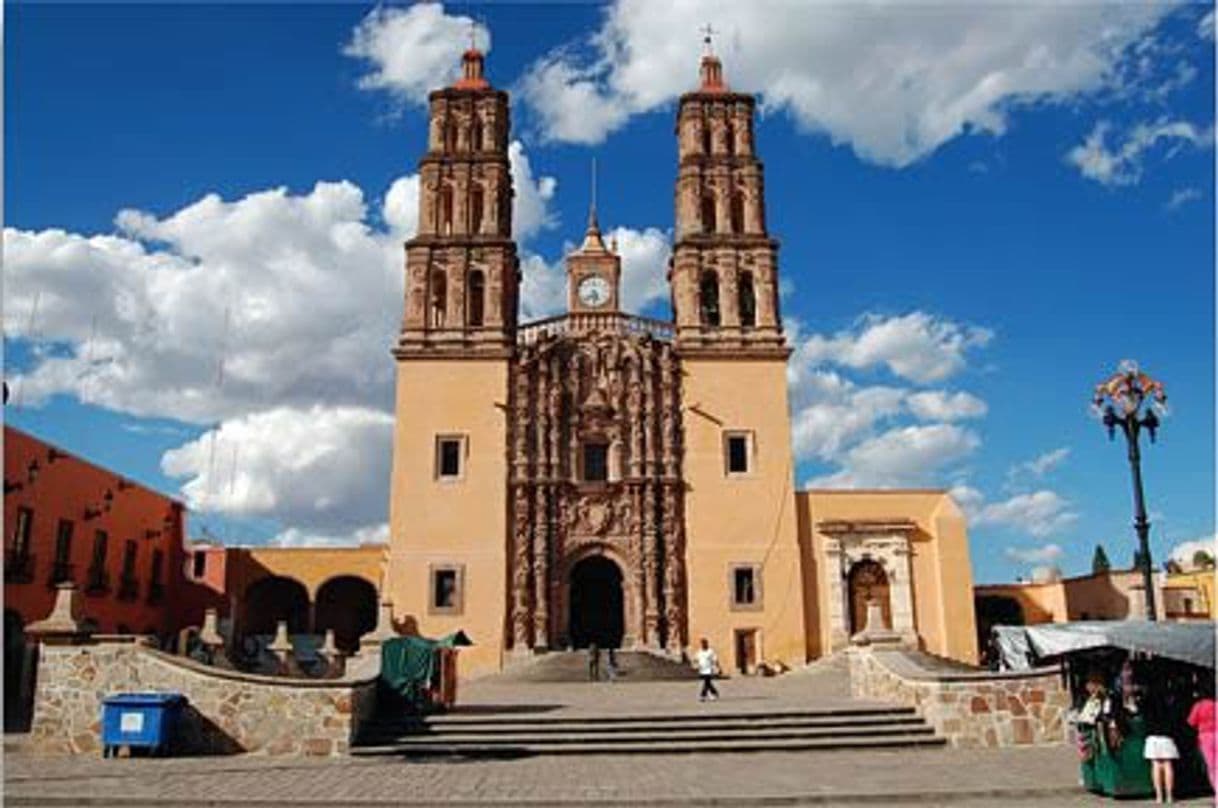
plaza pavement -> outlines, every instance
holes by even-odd
[[[367,758],[289,759],[248,756],[166,759],[37,758],[6,742],[3,804],[15,806],[215,806],[366,808],[373,806],[604,806],[893,805],[1080,806],[1106,803],[1080,790],[1075,752],[1068,747],[979,750],[928,749],[734,754],[539,756],[505,760],[410,760],[399,757]],[[701,704],[696,699],[697,682],[526,684],[499,677],[463,685],[459,701],[470,712],[507,711],[571,715],[759,711],[797,707],[826,708],[851,704],[843,671],[831,666],[772,679],[736,679],[722,682],[720,702]]]

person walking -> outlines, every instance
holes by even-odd
[[[713,679],[720,671],[718,658],[714,650],[710,648],[708,640],[704,636],[700,642],[700,649],[696,655],[697,668],[702,684],[699,700],[704,702],[709,698],[713,700],[718,700],[719,694],[713,683]]]
[[[588,665],[589,681],[598,682],[600,678],[600,649],[594,641],[588,648]]]
[[[1174,799],[1174,761],[1179,759],[1179,751],[1172,736],[1173,724],[1171,710],[1164,693],[1152,685],[1149,689],[1140,711],[1144,719],[1147,734],[1144,747],[1144,758],[1151,762],[1151,771],[1156,803],[1172,803]]]
[[[1218,791],[1218,770],[1216,770],[1216,758],[1218,751],[1218,720],[1214,695],[1214,681],[1206,676],[1200,680],[1200,693],[1189,714],[1186,722],[1197,732],[1197,742],[1206,763],[1208,777],[1212,789]]]
[[[616,682],[618,671],[616,652],[616,648],[610,647],[607,651],[607,664],[606,671],[609,682]]]

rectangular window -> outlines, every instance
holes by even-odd
[[[152,554],[150,572],[150,579],[153,584],[159,584],[161,581],[164,558],[163,550],[155,549]]]
[[[583,452],[583,480],[590,482],[602,482],[608,480],[608,445],[603,443],[589,443],[584,445]]]
[[[108,544],[108,536],[106,532],[101,530],[96,530],[93,548],[91,569],[100,569],[104,568]]]
[[[464,436],[438,436],[436,446],[436,478],[443,480],[457,480],[463,477],[463,463],[465,456],[465,448],[466,442]]]
[[[750,473],[752,469],[753,442],[752,433],[746,432],[725,433],[725,459],[727,475],[741,475]]]
[[[195,551],[192,556],[192,573],[194,578],[198,579],[204,577],[206,570],[206,553],[199,551]]]
[[[55,550],[54,562],[57,566],[61,565],[65,565],[70,561],[71,543],[74,526],[70,520],[60,520],[58,526]]]
[[[730,605],[733,610],[751,610],[760,609],[762,605],[761,590],[761,570],[759,565],[751,564],[733,564],[729,569]]]
[[[463,610],[463,567],[459,565],[435,565],[430,568],[430,582],[431,590],[429,604],[431,614],[461,614]]]
[[[129,540],[125,543],[122,574],[125,579],[130,579],[134,577],[136,558],[138,547],[137,542],[133,540]]]
[[[18,507],[12,548],[16,557],[23,557],[29,554],[33,514],[31,509],[24,507]]]

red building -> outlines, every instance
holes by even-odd
[[[82,593],[83,618],[91,620],[99,633],[144,633],[167,637],[178,628],[173,604],[183,582],[185,509],[182,503],[124,478],[121,474],[90,463],[23,432],[6,426],[4,446],[4,505],[5,543],[4,588],[5,626],[9,632],[46,617],[52,609],[57,583],[72,580]]]

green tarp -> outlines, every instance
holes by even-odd
[[[392,638],[383,642],[380,678],[385,686],[405,699],[407,703],[416,708],[424,706],[424,691],[431,682],[436,672],[436,648],[468,647],[472,643],[462,630],[437,640],[414,636]]]

